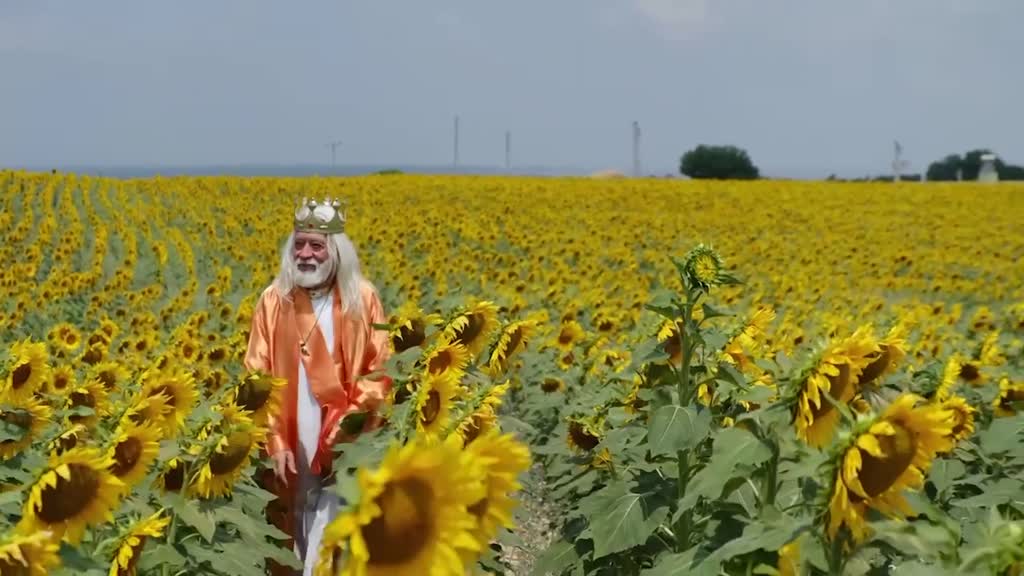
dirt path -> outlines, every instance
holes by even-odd
[[[518,546],[504,546],[501,557],[511,568],[510,576],[529,576],[532,572],[535,559],[544,551],[555,537],[558,524],[554,508],[547,500],[548,490],[540,464],[534,464],[523,483],[523,488],[519,496],[520,504],[515,514],[516,527],[515,534],[520,541]]]

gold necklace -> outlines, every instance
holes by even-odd
[[[307,333],[305,337],[301,339],[300,346],[300,352],[305,356],[310,356],[307,346],[308,340],[313,330],[315,330],[318,326],[320,316],[327,303],[331,301],[330,295],[329,293],[322,304],[321,304],[312,327]]]

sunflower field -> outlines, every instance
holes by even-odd
[[[0,574],[262,574],[299,567],[284,531],[264,447],[269,419],[280,406],[282,380],[243,368],[254,306],[276,272],[298,198],[347,198],[347,230],[384,302],[393,353],[386,370],[395,383],[380,429],[361,433],[365,414],[346,419],[335,457],[336,488],[346,504],[324,534],[319,574],[417,574],[516,573],[505,553],[523,545],[523,498],[539,498],[550,512],[552,536],[531,562],[537,575],[812,574],[1024,574],[1024,433],[1024,187],[1011,184],[718,182],[380,175],[348,178],[157,177],[138,180],[4,171],[0,179],[0,509]]]

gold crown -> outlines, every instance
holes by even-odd
[[[345,209],[346,205],[342,200],[326,198],[320,203],[313,199],[304,198],[302,202],[295,211],[294,226],[296,232],[309,232],[325,234],[331,234],[344,233],[346,221]]]

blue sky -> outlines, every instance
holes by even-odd
[[[503,164],[505,130],[512,131],[514,164],[631,169],[631,121],[641,122],[643,168],[656,174],[676,171],[680,154],[699,143],[734,144],[746,148],[764,173],[795,176],[858,175],[888,171],[893,139],[900,139],[912,171],[943,155],[981,145],[994,148],[1008,161],[1024,164],[1024,81],[1019,72],[1024,46],[1024,2],[1013,0],[604,0],[275,1],[261,0],[90,1],[2,0],[0,12],[0,165],[298,163],[328,161],[327,141],[342,139],[338,162],[440,164],[452,162],[452,117],[461,116],[461,162],[468,164]]]

